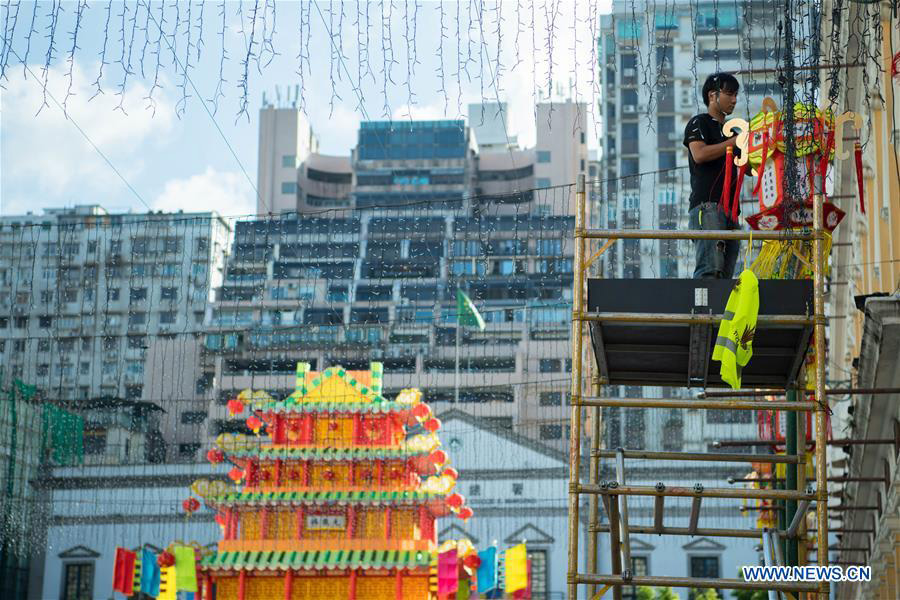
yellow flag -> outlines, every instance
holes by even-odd
[[[521,589],[525,589],[528,583],[527,570],[527,560],[526,545],[523,543],[505,550],[505,592],[511,593]]]
[[[160,579],[160,590],[157,600],[176,600],[176,570],[174,564],[173,566],[161,568]]]
[[[179,591],[197,592],[196,566],[195,559],[195,551],[193,547],[185,546],[177,546],[174,550],[177,571],[175,577],[176,589]]]

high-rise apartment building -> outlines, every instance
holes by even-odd
[[[560,446],[565,445],[565,399],[571,293],[574,184],[578,174],[587,171],[586,106],[568,102],[538,105],[537,145],[528,149],[496,141],[483,152],[471,126],[462,120],[382,122],[362,122],[351,157],[310,154],[287,179],[299,182],[294,203],[275,218],[236,223],[234,248],[222,286],[210,311],[203,351],[204,368],[217,389],[210,434],[227,430],[223,402],[245,388],[266,389],[279,395],[291,392],[296,361],[310,362],[316,368],[337,363],[352,369],[376,359],[384,363],[386,395],[411,386],[423,387],[429,402],[447,408],[456,398],[456,289],[464,289],[483,313],[487,329],[464,328],[460,332],[459,407],[496,424]],[[260,147],[261,173],[287,160],[274,149]],[[496,114],[489,105],[478,110],[488,119]],[[265,113],[295,110],[264,108]]]
[[[43,399],[77,409],[80,403],[96,408],[98,399],[105,399],[113,412],[122,410],[121,402],[154,404],[167,414],[161,425],[164,438],[174,445],[182,411],[191,409],[182,396],[172,397],[147,382],[160,380],[166,367],[165,378],[176,379],[173,365],[185,366],[171,351],[163,362],[148,363],[148,355],[167,343],[181,353],[186,339],[200,334],[211,290],[221,285],[225,252],[229,245],[230,225],[214,213],[184,213],[110,214],[96,204],[65,209],[45,209],[43,215],[0,216],[0,360],[7,382],[17,378],[38,388]],[[104,440],[97,439],[87,448],[103,455]],[[121,460],[138,460],[127,452]],[[192,379],[189,390],[193,393],[197,379]]]

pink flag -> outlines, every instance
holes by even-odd
[[[458,571],[457,550],[454,548],[438,555],[438,594],[443,595],[455,593],[459,587]]]

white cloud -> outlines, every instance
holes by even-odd
[[[253,214],[255,210],[255,194],[243,174],[239,172],[219,172],[209,166],[204,173],[181,179],[173,179],[166,182],[161,193],[151,203],[152,209],[167,212],[176,212],[180,210],[187,212],[215,211],[222,216],[241,216]]]
[[[132,181],[144,168],[154,144],[163,143],[173,128],[173,103],[162,89],[153,91],[157,106],[155,117],[147,108],[149,87],[133,78],[120,97],[118,80],[103,79],[103,92],[92,99],[98,64],[83,65],[75,60],[70,86],[67,63],[61,63],[49,69],[47,88],[47,106],[43,106],[43,87],[40,68],[32,66],[32,71],[40,77],[18,73],[10,77],[1,99],[3,116],[2,145],[4,188],[16,190],[15,194],[5,194],[3,213],[15,213],[43,205],[69,205],[79,203],[119,204],[127,196],[138,206],[137,201],[121,180],[78,130],[79,127],[109,159],[127,180]],[[66,103],[66,114],[51,98]]]

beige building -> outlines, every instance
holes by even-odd
[[[828,378],[832,381],[861,388],[897,388],[900,384],[900,298],[900,186],[896,120],[898,79],[889,77],[893,52],[900,48],[898,24],[887,3],[871,4],[851,3],[845,8],[839,37],[823,36],[823,56],[846,56],[840,63],[854,63],[862,55],[863,68],[838,68],[834,112],[854,111],[863,117],[862,131],[855,134],[848,124],[843,139],[862,142],[866,214],[860,213],[855,166],[852,157],[837,164],[832,200],[849,214],[835,232],[828,300],[830,305]],[[884,442],[855,446],[849,455],[836,448],[831,455],[834,474],[879,481],[851,482],[828,490],[840,496],[842,504],[873,508],[845,512],[842,521],[832,520],[831,526],[849,530],[830,544],[837,547],[828,561],[872,565],[872,582],[837,585],[837,599],[900,598],[900,509],[898,505],[898,447]],[[867,440],[893,440],[900,432],[900,394],[857,394],[848,401],[832,401],[834,436]],[[832,1],[824,3],[822,32],[831,32]],[[872,19],[880,16],[883,36],[871,35]],[[829,98],[830,84],[823,75],[822,98]],[[879,56],[880,63],[866,60],[866,56]],[[857,48],[859,43],[870,43],[870,48]]]

